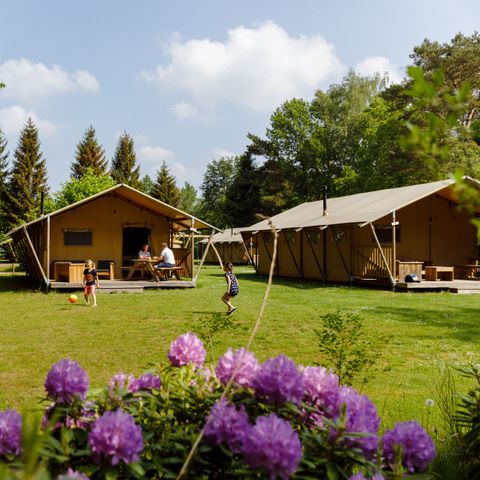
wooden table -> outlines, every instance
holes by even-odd
[[[440,280],[449,281],[453,281],[454,277],[454,266],[425,266],[425,281],[436,281]]]
[[[139,272],[143,280],[146,272],[150,273],[153,279],[157,280],[158,282],[158,278],[154,268],[154,265],[158,263],[158,259],[132,259],[132,266],[128,268],[129,272],[126,278],[127,281],[131,280],[135,272]]]

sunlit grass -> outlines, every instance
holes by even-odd
[[[62,358],[70,357],[78,361],[88,371],[92,386],[101,386],[114,374],[121,370],[138,374],[147,363],[165,360],[169,344],[180,332],[200,330],[206,321],[225,310],[220,298],[226,286],[220,268],[208,266],[202,272],[196,289],[147,291],[141,294],[99,294],[98,309],[83,306],[81,296],[78,304],[68,304],[68,293],[41,293],[22,289],[22,277],[0,276],[0,314],[2,326],[0,334],[0,408],[34,406],[38,396],[42,395],[45,375],[52,364]],[[335,286],[324,287],[318,283],[279,279],[274,283],[265,315],[252,348],[260,361],[283,352],[301,364],[312,364],[319,361],[317,341],[313,331],[321,325],[320,315],[338,310],[358,313],[365,321],[366,331],[370,337],[386,336],[391,339],[384,348],[380,371],[362,388],[376,403],[386,426],[391,426],[395,421],[416,418],[424,423],[431,432],[442,429],[438,407],[425,407],[425,399],[435,398],[435,384],[440,377],[441,366],[446,364],[460,365],[473,358],[479,359],[480,347],[479,296],[442,293],[409,294]],[[234,301],[239,310],[234,314],[236,328],[222,333],[214,350],[216,358],[229,346],[238,347],[245,343],[260,306],[267,279],[255,275],[249,267],[236,268],[240,281],[241,293]],[[465,380],[458,378],[458,387],[467,389]]]

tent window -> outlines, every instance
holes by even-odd
[[[375,231],[378,239],[380,243],[392,243],[393,241],[392,226],[376,226]],[[400,242],[401,238],[400,232],[400,228],[398,225],[395,230],[395,236],[396,242]],[[372,242],[376,242],[374,238],[372,238]]]
[[[64,230],[64,246],[79,246],[92,245],[92,231],[86,230]]]

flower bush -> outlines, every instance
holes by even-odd
[[[88,378],[79,365],[71,360],[59,361],[47,375],[44,419],[40,433],[34,429],[41,445],[34,448],[32,440],[21,446],[21,416],[11,409],[0,414],[0,472],[5,472],[5,478],[18,478],[32,466],[32,450],[38,452],[37,465],[48,470],[41,478],[61,479],[146,478],[176,478],[196,440],[201,439],[183,478],[196,479],[261,478],[286,480],[290,478],[399,479],[427,470],[435,455],[434,442],[417,422],[403,422],[379,438],[380,418],[373,403],[351,387],[342,386],[334,373],[321,367],[298,366],[283,354],[260,365],[253,354],[242,349],[236,351],[228,350],[213,369],[205,365],[205,350],[203,344],[194,334],[186,333],[173,341],[168,356],[169,362],[162,362],[137,378],[130,374],[117,373],[103,390],[87,394]],[[234,376],[233,388],[226,392],[224,386]]]

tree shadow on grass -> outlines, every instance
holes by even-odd
[[[455,311],[442,309],[436,310],[404,307],[398,308],[380,306],[375,307],[375,313],[382,317],[389,317],[401,322],[406,323],[420,325],[426,329],[433,328],[438,328],[447,329],[448,333],[443,335],[445,337],[480,344],[480,323],[478,320],[478,315],[479,309],[475,307],[455,307]],[[432,338],[427,334],[416,338]],[[442,335],[437,333],[436,336],[440,339]]]
[[[334,286],[334,284],[324,284],[320,279],[316,282],[311,280],[305,280],[298,278],[290,278],[274,276],[273,281],[273,285],[279,285],[293,288],[310,290],[311,289],[316,289]],[[234,272],[240,282],[245,281],[267,284],[268,279],[268,275],[261,275],[254,272]],[[224,274],[221,272],[210,274],[210,276],[223,278]]]
[[[0,292],[9,292],[21,290],[30,290],[34,289],[38,287],[30,278],[24,275],[19,274],[15,275],[10,275],[2,274],[0,277]]]

